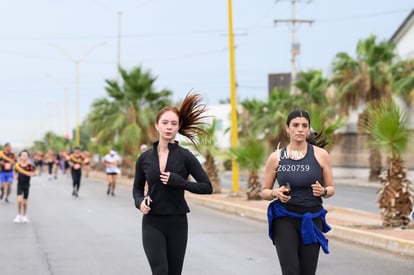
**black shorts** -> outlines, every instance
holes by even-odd
[[[30,186],[29,184],[17,184],[17,195],[20,196],[22,195],[24,199],[26,199],[27,200],[29,196],[29,192]]]
[[[112,172],[108,172],[105,174],[110,175],[117,175],[120,173]]]

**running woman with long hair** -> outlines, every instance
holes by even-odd
[[[19,153],[19,160],[16,164],[15,167],[17,182],[17,191],[18,209],[18,213],[14,221],[16,223],[28,223],[29,221],[27,217],[28,197],[29,197],[30,181],[31,177],[36,175],[35,171],[36,169],[34,165],[29,162],[29,153],[26,149]]]
[[[177,133],[187,137],[197,148],[198,144],[196,138],[197,134],[208,134],[200,126],[205,123],[205,106],[201,104],[201,96],[197,94],[185,96],[180,108],[171,105],[160,110],[156,118],[155,127],[159,135],[159,140],[155,142],[151,148],[141,154],[136,163],[135,176],[133,188],[133,197],[135,201],[135,206],[143,213],[142,226],[142,239],[144,250],[152,271],[153,275],[176,275],[181,274],[187,245],[188,233],[187,213],[190,211],[184,196],[185,191],[201,194],[212,194],[211,182],[196,157],[188,149],[182,148],[175,139]],[[148,191],[145,195],[145,185],[148,181]],[[189,180],[190,174],[195,181]]]

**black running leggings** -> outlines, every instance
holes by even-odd
[[[71,169],[71,173],[73,181],[73,186],[74,190],[79,191],[81,179],[82,172],[81,174],[81,169],[74,170],[76,169]]]
[[[304,245],[301,236],[301,225],[302,219],[290,217],[275,218],[272,223],[272,229],[274,238],[274,242],[279,260],[280,265],[283,275],[314,275],[316,272],[320,247],[319,243]],[[317,218],[312,221],[321,229],[322,227],[322,222],[320,218]]]
[[[188,233],[188,224],[186,215],[163,216],[151,215],[144,215],[142,222],[142,238],[144,250],[150,265],[153,275],[180,275],[182,270],[187,243]]]
[[[47,165],[48,165],[48,169],[49,175],[51,175],[53,170],[53,165],[54,163],[52,162],[48,162]]]

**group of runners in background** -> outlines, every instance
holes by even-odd
[[[83,169],[85,177],[89,176],[90,169],[93,163],[92,154],[86,151],[82,152],[78,146],[70,151],[65,151],[56,153],[51,150],[45,152],[37,151],[32,154],[27,150],[23,150],[16,155],[13,151],[10,143],[6,143],[0,153],[0,200],[9,203],[13,180],[17,180],[17,207],[18,213],[14,220],[15,223],[25,223],[29,222],[27,215],[27,208],[30,186],[30,180],[32,176],[40,175],[47,173],[49,181],[58,177],[59,171],[64,175],[71,175],[73,186],[72,196],[78,197],[78,195]],[[118,157],[116,162],[111,162],[111,158],[107,158],[104,162],[108,169],[110,166],[111,182],[108,175],[108,195],[111,193],[114,197],[115,181],[115,174],[120,173],[116,168],[121,159]],[[112,151],[112,157],[116,151]]]
[[[70,165],[70,155],[74,153],[70,151],[64,151],[56,153],[50,150],[46,151],[48,152],[37,151],[33,153],[32,160],[36,168],[38,175],[42,175],[45,171],[45,168],[48,175],[48,179],[51,180],[52,178],[57,179],[59,169],[64,175],[69,175]],[[92,155],[88,151],[84,151],[80,153],[84,160],[83,165],[83,169],[85,172],[85,176],[88,177],[90,169],[92,162]]]

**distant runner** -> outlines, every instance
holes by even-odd
[[[5,196],[5,202],[8,203],[9,201],[8,199],[11,192],[11,185],[13,181],[14,174],[13,173],[13,165],[14,165],[16,161],[16,157],[12,151],[11,152],[11,147],[10,143],[6,143],[3,151],[0,151],[0,200],[3,199],[4,193],[6,193]]]
[[[78,198],[78,194],[80,186],[82,173],[82,166],[84,163],[84,158],[82,155],[79,147],[75,147],[73,152],[69,157],[69,164],[71,168],[71,173],[73,181],[73,190],[72,195]]]
[[[106,166],[106,171],[108,182],[108,186],[107,195],[113,194],[111,196],[115,196],[114,190],[115,190],[117,175],[120,174],[120,170],[118,166],[121,162],[121,158],[119,156],[114,150],[110,150],[108,154],[104,156],[103,161]]]
[[[17,181],[17,191],[18,209],[18,213],[14,221],[16,223],[27,223],[30,221],[27,217],[27,213],[28,201],[30,185],[30,178],[36,175],[35,171],[36,169],[34,165],[29,162],[29,153],[27,150],[23,150],[19,155],[19,162],[15,166],[16,175]]]

